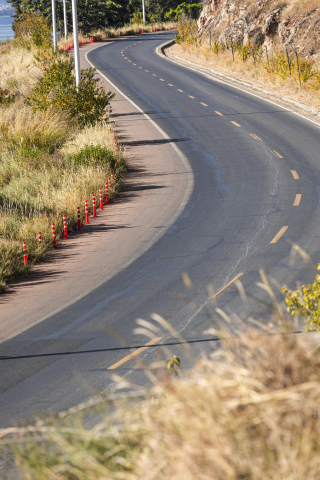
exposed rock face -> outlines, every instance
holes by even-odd
[[[319,53],[320,47],[320,7],[302,11],[294,4],[294,0],[288,0],[286,4],[282,3],[278,0],[260,0],[255,3],[244,3],[244,0],[213,0],[207,0],[203,7],[198,23],[199,35],[206,35],[210,32],[218,34],[218,42],[225,45],[232,43],[247,43],[250,38],[251,45],[266,45],[269,49],[276,43],[282,44],[291,50],[295,49],[305,56],[311,56]]]

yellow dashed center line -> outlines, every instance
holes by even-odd
[[[149,71],[147,70],[144,71],[149,73]]]
[[[143,69],[141,68],[143,67],[139,66],[140,69]]]
[[[124,58],[128,60],[128,58],[126,57]]]
[[[301,198],[301,194],[296,194],[295,200],[293,204],[293,206],[298,206],[300,204]]]
[[[134,63],[132,64],[136,66],[136,64]]]
[[[276,155],[278,158],[283,158],[279,153],[274,150],[272,150],[272,154],[273,152],[275,156]]]
[[[202,102],[199,102],[204,106],[208,106],[208,105]]]
[[[146,345],[138,349],[134,352],[125,357],[121,360],[109,367],[107,368],[110,370],[112,370],[117,368],[131,359],[138,355],[149,347],[153,345],[162,339],[164,337],[158,337],[154,339],[145,344]]]
[[[131,60],[127,60],[131,63],[133,62]]]
[[[250,136],[251,136],[255,139],[259,141],[261,141],[261,139],[254,134],[250,134]]]
[[[178,91],[183,93],[183,90],[179,89],[177,89]]]
[[[292,176],[293,174],[294,179],[299,179],[299,175],[298,174],[295,170],[291,170]]]
[[[218,297],[219,296],[223,293],[233,284],[240,278],[244,275],[244,273],[240,273],[235,277],[226,285],[219,291],[214,295],[214,297]]]
[[[171,84],[167,84],[172,87],[174,86]]]
[[[196,98],[190,95],[188,96],[193,99]]]
[[[232,122],[235,126],[240,127],[241,127],[241,125],[234,121],[231,121],[231,124]]]
[[[165,81],[165,80],[160,78],[160,81]]]
[[[153,76],[157,76],[158,75],[152,74]]]
[[[215,111],[215,113],[221,116],[223,116],[223,114],[218,111]]]
[[[282,227],[276,236],[272,239],[270,243],[276,243],[281,237],[285,232],[287,230],[288,226],[283,226],[285,227]]]

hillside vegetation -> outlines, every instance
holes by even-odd
[[[120,190],[125,163],[121,150],[117,153],[113,139],[113,127],[109,122],[108,113],[113,94],[105,92],[102,84],[95,78],[93,69],[82,70],[78,90],[75,83],[73,59],[61,52],[55,54],[52,50],[49,24],[40,14],[26,14],[14,41],[1,45],[0,62],[0,279],[0,291],[5,290],[7,282],[28,272],[24,267],[22,252],[22,241],[27,243],[29,267],[35,262],[44,259],[46,253],[52,246],[51,222],[55,223],[57,238],[61,237],[63,230],[62,216],[66,214],[69,231],[77,228],[77,207],[81,207],[81,216],[84,220],[84,203],[87,199],[92,212],[91,201],[93,192],[99,198],[99,188],[103,186],[112,172],[114,176],[114,182],[110,192],[111,198]],[[38,242],[39,231],[42,235],[42,246]]]
[[[198,22],[192,21],[185,17],[181,17],[176,46],[172,48],[172,52],[181,57],[222,72],[247,82],[259,85],[273,92],[280,93],[320,109],[320,0],[289,0],[285,2],[274,0],[229,2],[225,0],[208,0],[204,5]]]

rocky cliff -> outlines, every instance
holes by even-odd
[[[286,46],[291,51],[295,49],[302,55],[307,57],[318,56],[320,49],[320,0],[290,0],[286,1],[272,0],[260,0],[256,2],[239,0],[207,0],[203,7],[198,23],[199,35],[205,36],[210,33],[215,34],[220,44],[241,43],[247,43],[249,39],[252,45],[265,45],[268,49],[280,45]]]

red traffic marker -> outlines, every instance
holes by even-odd
[[[53,222],[52,223],[52,237],[53,247],[56,247],[56,239],[55,226]]]
[[[90,223],[89,220],[88,203],[88,202],[86,199],[85,204],[85,210],[86,222],[84,223],[88,224]]]
[[[77,211],[78,223],[78,231],[81,231],[81,226],[80,211],[80,207],[77,207]]]
[[[28,263],[27,252],[26,242],[23,242],[23,249],[24,263],[24,267],[26,268],[28,267]]]
[[[112,172],[111,174],[111,183],[113,184],[114,179],[113,174]]]
[[[111,188],[111,179],[109,176],[108,181],[108,187]]]
[[[64,234],[64,238],[67,239],[68,239],[67,223],[66,217],[65,213],[63,216],[63,220]]]
[[[103,210],[103,201],[102,192],[102,188],[99,188],[100,205],[100,209]]]
[[[108,184],[106,181],[105,185],[106,201],[107,206],[109,203],[108,186]]]
[[[41,233],[40,231],[38,235],[39,241],[39,242],[40,247],[42,243],[42,238]]]
[[[96,211],[95,195],[93,193],[92,195],[93,211],[93,217],[96,217],[97,216]]]

